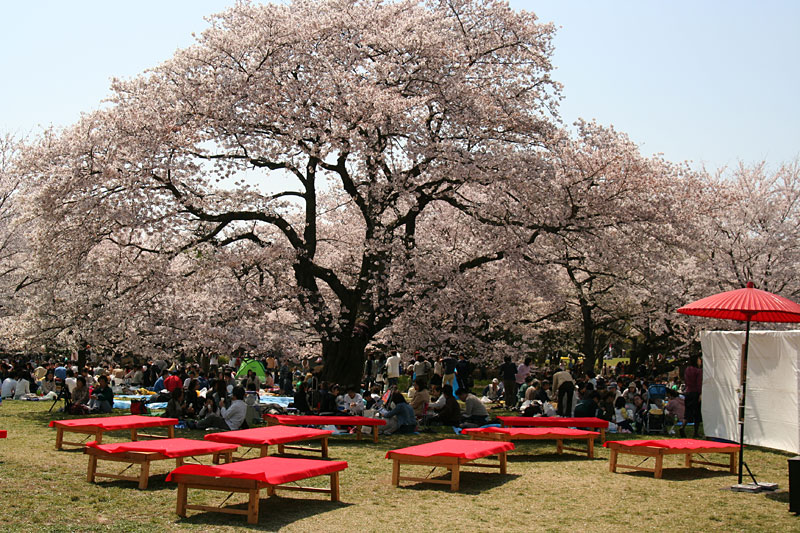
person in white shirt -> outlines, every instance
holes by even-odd
[[[193,429],[206,429],[211,427],[224,429],[235,430],[240,429],[246,417],[247,409],[247,404],[243,401],[245,396],[245,391],[243,387],[237,386],[232,391],[233,400],[230,407],[220,409],[220,414],[211,413],[194,425],[190,424],[189,427]]]
[[[30,393],[30,382],[22,377],[18,377],[17,384],[14,391],[14,399],[21,399],[25,395]]]
[[[386,364],[388,383],[389,386],[396,386],[398,382],[400,375],[401,361],[401,357],[399,353],[395,351],[395,354],[391,356],[387,359]]]
[[[12,398],[14,395],[15,389],[17,385],[17,381],[12,375],[4,380],[0,389],[0,395],[3,399],[8,398]]]
[[[346,394],[340,395],[337,399],[337,406],[340,410],[348,413],[352,415],[360,416],[363,412],[365,405],[363,398],[356,390],[354,387],[348,387]]]

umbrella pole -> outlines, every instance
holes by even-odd
[[[744,463],[743,456],[744,450],[743,446],[744,436],[745,414],[746,388],[747,367],[749,343],[750,321],[749,315],[746,324],[746,337],[743,356],[741,373],[742,379],[742,393],[739,410],[740,440],[740,445],[738,477],[738,484],[742,485]]]

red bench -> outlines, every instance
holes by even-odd
[[[174,426],[179,423],[179,419],[134,415],[127,416],[104,417],[51,421],[49,427],[57,427],[56,444],[56,449],[61,450],[63,444],[83,447],[85,443],[68,442],[63,440],[64,432],[70,432],[88,434],[94,436],[94,441],[98,444],[102,442],[103,433],[107,431],[130,430],[131,440],[136,441],[139,437],[158,438],[174,438]],[[167,427],[168,437],[137,433],[140,428]]]
[[[586,428],[597,429],[600,431],[601,441],[605,441],[605,433],[609,425],[608,421],[593,417],[580,418],[570,417],[526,417],[504,416],[498,416],[498,419],[504,427],[547,427],[576,428]]]
[[[600,434],[596,432],[567,428],[498,428],[475,428],[462,430],[462,434],[469,436],[471,439],[508,441],[519,440],[555,440],[558,454],[566,450],[585,452],[589,458],[594,458],[594,441]],[[563,445],[563,440],[585,440],[587,447],[583,448],[568,447]]]
[[[609,468],[611,472],[616,472],[617,468],[623,468],[654,473],[654,478],[661,478],[663,469],[663,458],[667,455],[685,455],[685,466],[690,468],[696,464],[727,467],[733,475],[737,473],[736,460],[740,445],[693,439],[664,439],[662,440],[640,440],[612,441],[606,442],[604,446],[610,448]],[[655,458],[655,468],[618,464],[618,454],[627,454]],[[694,460],[692,455],[702,453],[720,453],[729,455],[728,463],[718,463]]]
[[[506,452],[515,448],[511,442],[496,442],[448,439],[409,447],[387,452],[386,459],[393,459],[392,485],[396,487],[402,480],[450,485],[451,491],[458,491],[460,482],[460,468],[466,466],[499,469],[501,474],[506,474],[507,460]],[[434,466],[448,469],[451,475],[450,480],[440,480],[427,478],[407,477],[400,476],[400,468],[401,464]],[[500,463],[478,463],[476,460],[492,456],[497,456]]]
[[[234,444],[260,449],[260,457],[267,457],[269,445],[278,445],[278,453],[284,453],[284,449],[319,452],[322,458],[328,458],[328,438],[333,431],[286,426],[269,426],[258,428],[208,434],[203,438],[209,441]],[[286,446],[289,443],[320,440],[321,448],[314,448],[298,446]],[[241,457],[233,460],[241,460]]]
[[[325,416],[303,415],[280,415],[264,414],[264,420],[270,425],[275,425],[306,426],[315,425],[358,426],[357,439],[361,441],[361,426],[369,426],[373,427],[373,442],[378,443],[378,427],[386,424],[386,420],[375,418],[371,418],[359,416]]]
[[[129,442],[103,445],[91,441],[84,449],[84,453],[90,456],[87,474],[87,480],[92,483],[98,477],[132,481],[137,481],[140,489],[147,489],[151,462],[159,460],[175,459],[178,467],[183,465],[185,458],[212,454],[214,463],[219,463],[220,457],[224,457],[226,462],[231,462],[233,451],[237,449],[237,445],[225,444],[181,438],[150,441]],[[100,460],[140,465],[140,475],[136,477],[97,472],[97,463]]]
[[[200,465],[184,465],[172,471],[166,480],[178,483],[177,500],[177,514],[185,518],[187,509],[246,515],[249,524],[258,524],[260,489],[267,488],[269,497],[278,489],[330,494],[331,501],[339,501],[339,472],[347,468],[347,463],[343,461],[326,461],[315,459],[306,459],[271,457],[265,457],[216,466]],[[248,494],[248,506],[246,510],[188,504],[188,492],[189,488],[196,489],[244,493]],[[330,475],[330,489],[285,484],[323,475]]]

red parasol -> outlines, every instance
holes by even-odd
[[[750,321],[769,322],[800,322],[800,305],[792,301],[772,293],[754,288],[754,283],[748,282],[746,288],[729,291],[710,296],[681,307],[676,311],[682,314],[722,319],[746,321],[746,333],[742,364],[742,392],[739,409],[740,443],[738,484],[742,484],[744,423],[747,363],[750,325]]]

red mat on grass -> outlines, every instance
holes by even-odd
[[[525,417],[503,416],[498,416],[498,419],[504,424],[510,426],[556,427],[587,427],[608,428],[609,422],[595,417],[580,418],[564,417]]]
[[[322,475],[329,474],[346,469],[348,465],[346,461],[329,461],[310,459],[284,458],[275,457],[266,457],[216,466],[204,465],[184,465],[173,470],[167,477],[167,481],[171,481],[173,476],[179,474],[241,479],[251,479],[274,485],[282,484]]]
[[[162,439],[150,441],[138,441],[99,445],[94,441],[87,443],[88,447],[94,448],[111,454],[127,452],[156,452],[170,458],[186,457],[195,454],[205,454],[237,449],[238,445],[226,444],[182,438]]]
[[[386,458],[391,458],[392,454],[421,457],[432,457],[436,456],[455,457],[471,460],[515,449],[514,444],[509,442],[445,439],[442,440],[390,451],[386,453]]]
[[[329,430],[322,430],[310,428],[301,428],[289,426],[267,426],[269,427],[254,428],[250,429],[215,433],[205,435],[204,439],[210,441],[255,446],[284,444],[306,439],[319,437],[323,435],[331,435],[333,432]]]
[[[382,419],[370,418],[358,416],[323,416],[301,415],[271,415],[265,415],[277,421],[281,424],[290,425],[345,425],[350,426],[363,425],[368,426],[385,425],[386,421]]]
[[[5,430],[0,430],[0,438],[7,438],[7,431]]]
[[[565,437],[592,436],[599,436],[599,433],[590,431],[567,428],[560,428],[556,429],[542,428],[515,427],[507,428],[491,427],[489,428],[472,428],[462,430],[462,434],[498,433],[513,436],[536,436],[558,438]]]
[[[136,415],[128,415],[126,416],[104,417],[64,420],[54,420],[50,422],[49,427],[59,426],[68,427],[99,427],[105,430],[116,430],[149,427],[172,426],[178,424],[180,420],[173,418],[167,418]]]
[[[656,447],[677,450],[712,449],[724,449],[739,448],[738,444],[692,439],[664,439],[660,440],[635,440],[609,441],[603,444],[606,447],[613,443],[626,447]]]

